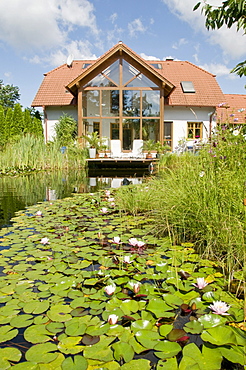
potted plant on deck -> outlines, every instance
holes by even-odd
[[[89,158],[96,158],[96,156],[102,145],[102,140],[99,136],[97,132],[92,132],[87,135],[83,135],[83,137],[87,142],[89,145]]]
[[[156,145],[157,143],[153,140],[149,139],[151,140],[147,140],[143,141],[142,151],[143,149],[143,151],[147,151],[146,159],[147,158],[152,158],[151,150],[152,151],[156,150]]]

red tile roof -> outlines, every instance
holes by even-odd
[[[218,106],[217,109],[217,122],[220,123],[224,123],[245,124],[246,122],[246,95],[234,94],[225,94],[224,96],[224,100],[219,108]]]
[[[96,60],[88,60],[74,61],[71,68],[65,64],[45,74],[43,81],[33,101],[32,106],[51,106],[76,105],[76,100],[72,94],[65,87],[74,85],[83,75],[88,73],[92,67],[85,69],[81,69],[84,63],[99,65],[101,60],[103,60],[119,49],[120,47],[139,62],[141,63],[163,81],[167,83],[170,92],[174,84],[175,87],[165,104],[177,106],[205,106],[214,107],[224,101],[224,96],[215,78],[215,76],[187,61],[174,61],[170,60],[164,61],[146,61],[125,45],[123,43],[119,43],[109,50],[102,56]],[[192,81],[196,92],[194,93],[183,93],[180,83],[183,81]],[[161,64],[162,69],[156,69],[150,65],[153,63]]]

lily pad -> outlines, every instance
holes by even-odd
[[[73,357],[68,357],[63,361],[62,366],[62,370],[86,370],[88,365],[88,363],[86,359],[83,356],[77,355],[72,358]]]
[[[0,327],[0,343],[6,342],[14,338],[18,335],[18,331],[17,329],[13,329],[13,327],[9,325],[5,325],[5,326]]]
[[[55,344],[51,343],[40,343],[42,344],[37,344],[33,346],[28,349],[25,355],[27,361],[39,363],[48,363],[53,361],[57,358],[58,354],[58,352],[53,352],[57,350],[57,346]]]
[[[172,342],[165,340],[156,344],[156,345],[154,348],[155,351],[161,351],[159,352],[155,352],[155,355],[159,358],[163,359],[170,358],[177,355],[182,349],[180,345],[179,344],[175,342]]]
[[[149,370],[151,368],[150,361],[149,361],[145,359],[141,359],[137,360],[133,360],[121,366],[121,369],[124,370]]]
[[[68,321],[72,319],[72,317],[70,314],[70,313],[72,310],[73,309],[69,306],[67,305],[57,304],[52,306],[51,306],[50,310],[47,312],[47,316],[53,321],[60,322],[64,322]]]
[[[12,366],[11,365],[12,361],[14,362],[18,362],[21,359],[22,355],[22,354],[19,349],[15,348],[7,347],[5,348],[1,348],[0,351],[0,369],[3,370],[7,369]]]

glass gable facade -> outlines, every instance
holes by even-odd
[[[84,123],[84,133],[89,134],[96,126],[101,136],[111,139],[120,139],[123,150],[132,150],[133,140],[138,139],[147,140],[151,139],[155,141],[160,140],[160,117],[161,111],[160,107],[161,97],[161,88],[152,81],[149,76],[144,75],[142,71],[129,63],[122,58],[119,58],[90,81],[83,86],[82,93],[82,119]]]

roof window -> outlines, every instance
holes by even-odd
[[[182,89],[184,93],[194,93],[196,92],[192,81],[182,81],[181,84]]]
[[[150,65],[157,69],[162,69],[162,65],[159,63],[150,63]]]
[[[91,63],[85,63],[82,65],[82,69],[85,69],[91,65]]]

